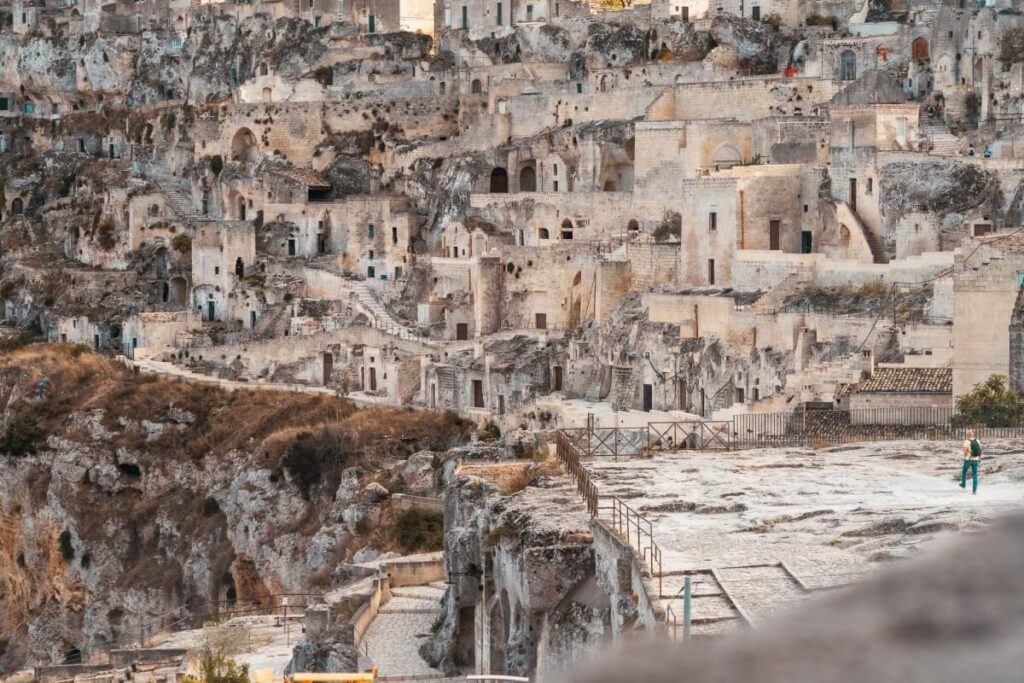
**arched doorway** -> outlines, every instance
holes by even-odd
[[[528,165],[523,167],[520,172],[519,181],[519,191],[524,192],[536,192],[536,171],[532,165]]]
[[[490,193],[508,193],[508,174],[505,168],[497,167],[492,170],[490,177]]]
[[[739,150],[732,144],[725,143],[716,148],[711,158],[711,166],[716,170],[728,169],[733,167],[742,163],[742,156]]]
[[[244,263],[241,257],[238,257],[236,260],[234,269],[235,273],[238,278],[244,278]]]
[[[845,50],[840,57],[840,80],[847,81],[856,79],[856,74],[857,70],[856,63],[856,56],[854,52],[850,50]]]
[[[233,161],[237,161],[244,162],[252,160],[256,150],[256,138],[250,129],[242,127],[238,130],[232,138],[231,147],[231,157]]]
[[[929,59],[929,46],[927,41],[924,37],[919,37],[912,42],[912,59],[920,61]]]

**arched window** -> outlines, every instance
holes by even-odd
[[[15,198],[11,204],[11,214],[16,215],[21,214],[23,210],[23,202],[21,198]]]
[[[474,79],[471,83],[471,94],[482,94],[482,82],[478,79]]]
[[[235,264],[235,273],[238,278],[244,278],[244,263],[241,257],[237,257]]]
[[[159,216],[160,209],[158,205],[154,203],[149,206],[148,211],[148,215],[151,217],[155,217]]]
[[[627,230],[631,232],[635,232],[639,231],[639,225],[637,219],[630,219],[627,224]]]
[[[565,219],[561,225],[561,239],[566,240],[573,240],[573,224],[569,219]]]
[[[520,172],[519,183],[519,191],[524,192],[536,192],[536,172],[533,166],[529,165],[523,167]]]
[[[919,37],[912,42],[912,56],[914,60],[925,60],[929,59],[929,47],[928,42],[924,37]]]
[[[546,228],[540,228],[538,232],[538,238],[541,240],[549,240],[549,230]]]
[[[265,63],[261,63],[260,67],[259,68],[259,75],[264,76],[268,75],[268,65]]]

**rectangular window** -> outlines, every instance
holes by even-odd
[[[560,181],[557,180],[553,181],[553,188],[554,192],[558,192],[559,190],[559,182]]]
[[[583,90],[583,84],[581,83],[577,83],[576,86],[576,90],[577,94],[582,94]]]
[[[373,239],[375,235],[375,228],[373,224],[368,225],[368,238]]]
[[[708,223],[709,231],[717,231],[717,212],[709,212],[709,219]]]
[[[715,263],[714,259],[708,259],[708,285],[715,285]]]
[[[756,5],[752,7],[752,13],[751,18],[756,21],[760,19],[760,7]]]
[[[321,16],[316,16],[314,19],[314,26],[317,28],[321,27],[322,20]]]
[[[370,14],[368,18],[368,33],[372,34],[376,32],[376,20],[375,15]]]
[[[503,9],[502,2],[498,2],[496,6],[496,22],[499,26],[503,24]]]
[[[462,8],[462,29],[469,29],[468,14],[468,7],[464,5]]]
[[[689,8],[685,6],[684,5],[681,9],[681,17],[684,21],[688,21],[689,17]]]
[[[398,243],[398,231],[397,227],[392,227],[392,243],[395,245],[399,244]]]
[[[483,391],[482,380],[472,380],[473,394],[473,407],[478,408],[483,408],[484,406]]]
[[[533,21],[533,5],[531,4],[532,5],[527,5],[527,17],[526,21],[531,22]]]
[[[447,27],[451,27],[451,8],[445,8],[444,13],[444,25]]]
[[[546,313],[535,313],[535,327],[538,329],[546,329]]]
[[[558,167],[557,163],[555,164],[553,164],[553,173],[557,175],[558,173]]]
[[[8,111],[10,107],[9,99],[6,97],[0,97],[0,111]]]
[[[867,178],[867,185],[866,192],[867,194],[871,194],[873,190],[873,178],[868,177],[870,178]]]

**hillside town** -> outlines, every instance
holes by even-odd
[[[403,447],[408,463],[354,474],[344,505],[332,478],[329,516],[314,503],[324,476],[249,462],[266,492],[295,485],[291,512],[262,501],[304,540],[287,552],[320,557],[290,576],[284,549],[234,548],[230,562],[190,573],[196,585],[229,576],[208,600],[306,593],[310,574],[341,558],[356,569],[328,575],[338,603],[374,605],[337,654],[297,650],[289,672],[377,666],[394,653],[386,639],[358,650],[371,620],[391,597],[437,622],[408,637],[416,671],[380,669],[393,675],[506,674],[553,681],[631,629],[682,638],[682,579],[715,598],[686,612],[696,635],[711,638],[760,621],[791,600],[853,581],[815,578],[867,572],[881,561],[908,558],[924,538],[985,525],[1023,497],[1013,447],[975,503],[934,483],[960,477],[958,452],[945,464],[924,439],[963,439],[960,400],[978,390],[1024,392],[1024,0],[1014,0],[217,0],[0,0],[0,288],[5,333],[112,361],[105,371],[234,392],[259,391],[387,411],[470,425],[449,441]],[[25,626],[45,599],[0,621],[0,673],[29,663],[76,666],[101,650],[121,665],[91,671],[63,669],[25,680],[53,683],[100,671],[113,683],[147,657],[171,667],[151,680],[173,680],[184,635],[132,660],[113,632],[134,633],[174,601],[151,590],[86,620],[86,638]],[[153,415],[126,411],[115,426],[75,412],[73,431],[42,437],[13,429],[8,407],[0,451],[39,458],[46,447],[91,473],[103,463],[144,488],[147,469],[132,460],[165,430],[198,428],[172,403]],[[384,502],[404,493],[444,519],[444,556],[389,565],[365,542]],[[248,487],[219,481],[211,460],[201,477],[183,465],[158,485],[206,487],[218,515]],[[49,400],[57,370],[27,379],[11,370],[10,400]],[[807,459],[798,511],[774,499],[793,458]],[[332,634],[336,613],[294,598],[306,612],[303,632]],[[822,448],[883,439],[884,449],[848,446],[841,486]],[[25,562],[10,539],[11,558],[0,559],[0,599]],[[150,436],[111,445],[110,433],[136,424]],[[0,534],[27,513],[12,502],[0,509]],[[252,510],[242,503],[228,524],[240,537]],[[770,596],[742,586],[780,580],[787,588]],[[991,438],[1024,436],[1019,414]],[[61,471],[65,487],[104,477]],[[299,413],[288,438],[313,439]],[[72,444],[87,433],[97,451],[84,456]],[[679,460],[678,449],[701,451],[693,467]],[[876,455],[903,469],[878,471]],[[265,670],[283,676],[288,657]],[[130,647],[156,648],[142,635]]]

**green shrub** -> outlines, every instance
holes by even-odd
[[[679,212],[666,209],[661,220],[653,232],[654,239],[659,242],[666,241],[673,237],[677,239],[681,238],[681,215]]]
[[[776,13],[765,15],[761,20],[762,23],[769,25],[776,29],[781,27],[783,23],[782,17]]]
[[[479,440],[488,442],[498,440],[501,436],[501,431],[497,424],[493,421],[489,421],[478,430],[477,435]]]
[[[187,253],[191,251],[192,242],[190,237],[185,234],[178,234],[173,238],[171,243],[174,250],[181,254]]]
[[[444,533],[443,516],[441,512],[416,508],[412,508],[402,512],[398,517],[395,524],[395,541],[406,553],[435,551],[442,550]]]
[[[0,439],[0,452],[17,457],[35,454],[38,446],[47,437],[40,427],[41,411],[36,404],[27,404],[20,407],[11,417]]]
[[[977,385],[969,392],[956,399],[956,413],[952,421],[954,427],[986,426],[991,427],[1015,427],[1020,425],[1024,416],[1024,407],[1018,394],[1007,386],[1007,380],[1004,376],[993,374],[983,383]]]
[[[34,338],[30,333],[21,332],[14,334],[0,337],[0,353],[9,353],[15,351],[33,343]]]

